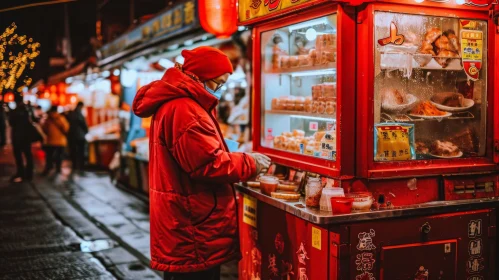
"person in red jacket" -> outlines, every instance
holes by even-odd
[[[195,49],[181,51],[186,63],[167,69],[162,79],[140,88],[133,102],[133,112],[141,118],[152,117],[150,129],[150,161],[149,166],[150,188],[151,268],[165,272],[165,279],[201,279],[205,280],[220,279],[220,265],[229,261],[240,258],[236,201],[233,183],[249,180],[268,167],[271,159],[261,154],[250,154],[229,152],[216,119],[215,112],[220,96],[219,90],[233,71],[231,63],[227,56],[217,49],[209,47],[200,47]]]

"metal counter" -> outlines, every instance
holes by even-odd
[[[420,216],[481,209],[488,208],[493,208],[499,206],[499,197],[482,199],[447,201],[438,201],[408,206],[396,207],[394,209],[355,213],[340,215],[334,215],[329,212],[311,208],[306,208],[303,196],[299,202],[289,202],[274,198],[261,194],[260,189],[247,187],[242,184],[236,184],[236,189],[241,193],[254,197],[260,201],[268,204],[285,211],[300,218],[316,224],[323,225],[358,222],[361,221],[368,221],[400,217]]]

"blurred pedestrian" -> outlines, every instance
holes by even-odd
[[[31,131],[32,125],[29,111],[23,102],[23,96],[15,94],[15,99],[16,107],[9,112],[9,123],[11,127],[11,137],[17,170],[15,175],[11,179],[12,182],[21,182],[24,180],[31,181],[33,176],[33,158],[31,149],[31,145],[34,140]],[[23,154],[26,161],[26,166],[24,165]]]
[[[44,170],[41,175],[46,176],[51,171],[55,163],[56,172],[59,173],[61,172],[62,161],[65,148],[67,145],[67,136],[69,129],[69,124],[65,118],[57,112],[57,106],[52,106],[48,112],[48,116],[43,125],[43,129],[46,135],[46,140],[44,148],[46,155],[46,162]]]
[[[84,160],[86,141],[85,137],[88,132],[87,124],[85,118],[82,113],[82,109],[84,105],[83,102],[78,102],[74,110],[68,114],[69,125],[70,125],[68,136],[69,146],[70,155],[72,163],[72,171],[82,173],[84,168]]]
[[[248,180],[270,165],[270,159],[260,154],[233,153],[229,151],[217,122],[215,109],[220,99],[220,89],[233,71],[231,63],[227,56],[217,49],[209,47],[200,47],[195,49],[181,51],[186,63],[183,66],[179,64],[167,70],[162,79],[145,86],[139,90],[133,103],[133,110],[136,115],[144,118],[152,116],[150,131],[150,154],[149,173],[150,183],[151,265],[153,269],[164,271],[164,279],[197,279],[208,280],[220,278],[220,265],[240,257],[237,226],[237,214],[235,193],[232,183]]]
[[[2,100],[0,100],[0,148],[3,148],[6,144],[6,116],[5,111],[4,104]]]

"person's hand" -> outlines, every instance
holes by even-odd
[[[257,175],[261,173],[263,171],[269,168],[271,161],[271,159],[265,155],[258,153],[250,153],[249,155],[255,160]]]

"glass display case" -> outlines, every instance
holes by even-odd
[[[375,11],[374,19],[374,161],[401,161],[482,157],[486,156],[487,122],[487,33],[487,21],[451,17],[416,15],[392,12]]]
[[[261,146],[267,148],[334,161],[336,160],[336,149],[337,69],[336,65],[337,57],[337,14],[332,14],[285,26],[265,31],[260,34],[261,52]]]

